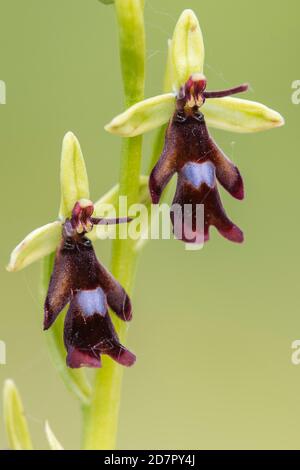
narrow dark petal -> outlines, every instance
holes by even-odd
[[[124,321],[130,321],[132,318],[132,307],[130,299],[123,287],[119,283],[112,275],[102,264],[98,262],[97,270],[98,280],[99,284],[104,291],[106,295],[109,307]]]
[[[243,233],[227,216],[222,204],[217,187],[208,194],[208,195],[204,204],[205,221],[205,225],[208,233],[209,225],[214,225],[222,236],[233,242],[238,243],[242,243],[244,240]]]
[[[221,98],[245,92],[248,90],[249,86],[248,84],[242,84],[242,85],[228,89],[224,90],[214,91],[204,91],[203,96],[208,99],[213,98]]]
[[[162,193],[164,189],[174,174],[175,173],[175,169],[165,157],[161,157],[160,159],[152,171],[150,175],[149,182],[149,186],[151,198],[153,204],[158,204]]]
[[[60,247],[57,252],[55,260],[54,267],[49,286],[44,306],[44,330],[48,329],[53,323],[59,314],[70,300],[72,287],[71,264],[68,256],[64,256]]]
[[[174,134],[172,120],[166,134],[165,143],[163,151],[161,156],[151,173],[149,179],[149,188],[151,197],[153,204],[158,204],[162,193],[165,187],[168,183],[176,171],[176,155],[177,149],[176,140]]]
[[[229,159],[215,143],[212,139],[210,139],[209,146],[209,158],[214,164],[216,168],[216,175],[218,180],[221,184],[231,195],[237,199],[242,200],[244,197],[244,187],[242,178],[238,169]]]
[[[93,217],[89,220],[95,225],[110,225],[126,223],[129,223],[134,219],[130,217],[110,218],[95,218]]]

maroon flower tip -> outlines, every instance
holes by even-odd
[[[243,200],[245,196],[244,190],[243,183],[234,191],[233,195],[236,199],[241,200]]]
[[[51,326],[53,322],[53,321],[52,317],[49,312],[45,307],[44,318],[43,327],[44,331],[49,329]]]
[[[239,200],[243,200],[245,196],[243,180],[238,169],[236,167],[232,166],[234,172],[226,181],[224,177],[222,178],[220,174],[220,172],[218,172],[218,178],[221,183],[226,190],[235,198]],[[229,160],[228,163],[229,165]]]
[[[131,321],[132,317],[132,305],[129,297],[126,294],[126,296],[123,307],[123,317],[124,321]]]
[[[58,304],[60,303],[55,304],[53,301],[51,305],[50,299],[51,300],[53,300],[51,294],[49,295],[48,293],[44,306],[44,315],[43,328],[44,330],[48,330],[52,325],[56,319],[61,310],[62,310],[67,302],[67,298],[64,299],[62,303]]]
[[[97,358],[95,355],[91,355],[91,353],[86,352],[73,347],[68,348],[68,352],[66,360],[67,366],[71,368],[89,367],[96,368],[100,368],[101,366],[101,361],[100,354]]]
[[[204,241],[205,243],[209,241],[210,239],[210,235],[209,230],[206,230],[204,234]]]
[[[131,352],[125,348],[121,345],[118,345],[113,349],[107,352],[108,355],[117,362],[121,365],[128,367],[132,366],[136,361],[136,356]]]
[[[128,367],[132,366],[136,361],[136,356],[132,353],[129,350],[125,349],[120,356],[118,361],[120,364],[125,366]]]
[[[244,239],[244,237],[243,233],[236,225],[232,225],[232,227],[227,230],[222,229],[218,228],[219,232],[227,239],[233,242],[238,243],[243,243]]]
[[[149,178],[149,187],[151,199],[153,204],[158,204],[160,199],[162,190],[160,186],[157,184],[154,172],[154,170],[153,169]]]

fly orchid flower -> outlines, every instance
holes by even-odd
[[[207,80],[203,74],[204,54],[204,45],[201,30],[195,14],[190,10],[185,10],[179,18],[169,45],[168,69],[166,82],[168,87],[172,87],[172,92],[157,96],[138,103],[113,119],[106,127],[106,131],[126,137],[132,137],[161,126],[169,121],[162,154],[150,175],[149,186],[152,202],[157,204],[165,187],[176,172],[178,176],[176,193],[173,202],[182,207],[188,204],[192,206],[192,217],[185,218],[184,211],[171,213],[171,218],[174,226],[179,223],[182,227],[182,240],[186,242],[199,243],[204,234],[204,240],[209,240],[209,226],[214,225],[223,236],[232,241],[243,242],[243,233],[227,216],[222,205],[216,182],[217,181],[234,197],[242,200],[244,196],[243,181],[237,168],[218,147],[209,134],[207,125],[229,131],[245,133],[256,132],[282,126],[285,122],[279,113],[259,103],[232,97],[231,95],[246,91],[249,85],[243,85],[223,91],[206,91]],[[198,204],[204,204],[204,227],[196,227],[196,208]]]
[[[98,261],[94,252],[91,240],[102,237],[101,233],[96,232],[96,226],[98,227],[131,221],[126,218],[102,218],[102,214],[108,203],[115,204],[118,193],[118,186],[112,189],[94,205],[89,199],[89,186],[85,164],[79,143],[74,135],[70,132],[65,135],[62,148],[61,169],[61,201],[59,215],[59,220],[52,222],[33,231],[13,250],[7,270],[17,271],[42,258],[56,251],[56,256],[45,305],[44,329],[48,329],[66,304],[71,302],[65,322],[65,344],[68,352],[67,363],[70,367],[88,366],[101,367],[100,353],[108,354],[123,365],[131,365],[136,357],[119,344],[118,338],[107,312],[108,305],[125,321],[131,320],[131,304],[129,298],[123,289],[113,277]],[[142,195],[148,179],[141,179]]]
[[[58,315],[69,302],[70,305],[65,319],[64,338],[65,346],[67,350],[67,365],[72,368],[77,368],[82,366],[101,367],[101,354],[107,354],[122,365],[131,366],[135,361],[135,356],[121,345],[108,312],[108,304],[123,321],[129,321],[132,317],[132,311],[130,299],[124,290],[108,271],[100,264],[96,257],[91,240],[86,237],[86,233],[90,232],[95,224],[102,224],[127,222],[131,219],[105,219],[92,217],[94,207],[90,200],[80,200],[74,204],[71,219],[67,218],[63,225],[62,238],[60,245],[57,251],[53,270],[45,303],[44,329],[48,329],[53,323]]]
[[[176,110],[171,120],[167,130],[163,152],[158,162],[151,173],[149,181],[150,194],[154,204],[158,204],[163,190],[176,171],[178,175],[177,187],[173,203],[173,208],[176,203],[183,209],[179,212],[172,212],[171,217],[174,227],[181,226],[180,238],[187,243],[201,243],[204,230],[204,242],[209,239],[209,226],[213,224],[225,238],[235,242],[243,242],[243,232],[229,220],[223,208],[216,183],[216,178],[229,193],[238,199],[243,199],[244,195],[243,182],[238,170],[216,145],[207,130],[204,115],[199,111],[206,99],[218,96],[228,96],[248,89],[247,84],[235,88],[218,92],[206,92],[206,80],[204,76],[199,74],[193,74],[179,92],[176,102]],[[197,204],[204,204],[204,227],[198,224],[197,217]],[[190,213],[183,210],[185,205],[191,205]]]

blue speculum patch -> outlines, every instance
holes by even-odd
[[[183,167],[182,172],[184,178],[190,182],[197,190],[203,182],[212,189],[215,185],[215,166],[210,162],[201,163],[189,162]]]
[[[79,305],[84,311],[85,315],[90,316],[96,313],[100,314],[103,316],[105,316],[107,309],[106,297],[102,289],[99,287],[93,290],[82,290],[77,293],[77,300]]]

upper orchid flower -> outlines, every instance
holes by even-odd
[[[222,235],[232,241],[243,242],[243,232],[229,220],[222,206],[216,183],[216,178],[226,190],[237,199],[244,199],[243,181],[238,170],[213,141],[208,132],[206,124],[216,128],[237,132],[256,132],[282,126],[284,121],[280,114],[259,103],[231,97],[230,95],[246,91],[249,87],[245,85],[221,91],[206,91],[207,80],[203,74],[204,54],[204,46],[201,30],[195,14],[190,10],[185,10],[179,19],[169,46],[169,55],[166,87],[172,88],[172,92],[157,96],[136,104],[114,119],[106,126],[106,130],[112,133],[128,137],[133,137],[169,122],[163,151],[159,160],[150,175],[149,186],[153,203],[158,203],[163,189],[176,171],[178,175],[177,188],[173,202],[183,206],[189,203],[192,207],[192,217],[188,220],[182,215],[172,215],[173,224],[180,222],[183,228],[182,239],[187,242],[197,242],[202,239],[197,232],[200,228],[196,226],[195,214],[197,204],[204,204],[204,239],[209,240],[209,226],[214,225]]]
[[[232,241],[237,242],[243,242],[243,232],[228,219],[221,202],[216,183],[217,178],[227,191],[238,199],[243,199],[244,195],[243,182],[238,170],[216,145],[207,130],[204,115],[199,111],[206,99],[215,96],[226,96],[246,90],[248,85],[242,85],[235,88],[218,92],[206,92],[206,80],[204,76],[199,74],[193,74],[179,92],[176,102],[176,110],[167,130],[163,153],[151,173],[149,181],[149,186],[153,204],[158,204],[164,188],[176,171],[178,175],[177,188],[173,204],[179,204],[182,211],[171,213],[171,217],[174,227],[180,227],[180,240],[191,243],[200,243],[209,239],[209,225],[214,225],[223,236]],[[204,228],[197,218],[197,204],[204,204]],[[189,211],[184,210],[185,205],[190,205]]]

